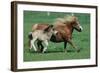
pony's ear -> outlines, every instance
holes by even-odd
[[[48,27],[44,29],[44,32],[48,32],[50,29],[51,27],[52,29],[53,25],[49,25]]]

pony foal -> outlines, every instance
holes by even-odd
[[[58,32],[53,29],[53,25],[49,25],[48,27],[43,30],[36,30],[33,32],[29,33],[28,37],[29,35],[30,45],[30,49],[32,49],[32,46],[36,52],[37,50],[37,49],[35,45],[35,41],[41,41],[42,44],[42,41],[45,45],[45,47],[44,47],[42,52],[44,53],[46,50],[48,46],[48,41],[50,40],[51,36],[57,33]]]

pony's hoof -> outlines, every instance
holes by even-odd
[[[78,49],[77,51],[79,54],[80,50],[80,49]]]
[[[46,53],[44,51],[41,53]]]
[[[38,53],[41,53],[41,51],[39,47],[38,49]]]
[[[29,49],[29,52],[31,52],[31,49]]]
[[[63,52],[66,53],[67,53],[67,49],[66,51]]]

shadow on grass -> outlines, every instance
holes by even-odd
[[[63,51],[47,51],[44,53],[61,53],[65,51]]]
[[[42,54],[53,53],[65,53],[65,51],[60,51],[62,50],[56,51],[57,50],[53,51],[47,51]],[[36,52],[32,50],[29,50],[28,53],[41,54],[43,53],[41,52]],[[67,50],[66,53],[69,53],[76,52],[76,50]]]

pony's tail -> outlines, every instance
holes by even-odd
[[[31,40],[33,39],[32,34],[32,32],[29,32],[28,37],[29,40],[28,41],[29,48],[31,45]]]

